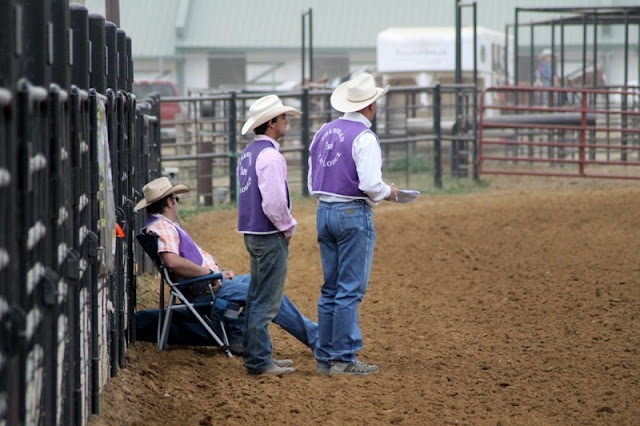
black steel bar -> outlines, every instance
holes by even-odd
[[[5,326],[0,328],[0,355],[3,361],[0,365],[0,393],[4,394],[4,412],[0,419],[0,423],[5,422],[9,425],[20,424],[21,414],[21,401],[24,397],[21,377],[24,371],[21,367],[21,360],[24,355],[24,326],[26,322],[26,315],[22,307],[20,272],[21,258],[24,254],[19,250],[18,209],[9,208],[0,217],[0,283],[0,302],[4,302],[7,311],[0,310],[0,323]],[[0,179],[0,196],[8,206],[18,206],[18,185],[17,154],[18,144],[16,132],[16,98],[13,90],[16,81],[22,33],[17,33],[16,28],[22,28],[22,1],[10,3],[4,3],[0,15],[0,41],[0,62],[3,68],[0,74],[0,173],[5,172],[5,179]],[[8,285],[3,283],[16,283],[16,285]]]
[[[2,63],[2,72],[0,72],[0,87],[9,88],[13,89],[18,76],[19,56],[19,51],[18,47],[22,42],[22,33],[17,31],[17,28],[22,28],[23,7],[22,2],[4,2],[0,8],[0,40],[4,40],[0,45],[0,63]]]
[[[478,153],[478,116],[477,112],[478,108],[478,89],[477,66],[477,2],[473,1],[473,15],[474,37],[474,84],[475,88],[473,92],[473,111],[471,111],[473,119],[474,138],[473,145],[472,163],[473,171],[473,180],[478,181],[479,179],[477,163]]]
[[[551,27],[551,47],[550,45],[551,53],[551,87],[556,86],[557,64],[556,55],[556,24],[552,22]],[[554,100],[554,104],[558,104],[557,100],[558,99]]]
[[[625,13],[624,26],[624,66],[623,74],[624,76],[624,83],[625,89],[628,84],[628,65],[629,37],[629,17],[628,13]],[[640,82],[640,75],[639,73],[637,80]],[[640,65],[640,60],[638,62]]]
[[[229,198],[231,202],[236,203],[237,201],[237,176],[236,172],[238,161],[238,139],[237,130],[238,126],[237,119],[237,96],[235,91],[232,91],[230,95],[231,98],[229,102],[229,124],[228,122],[229,130],[229,167],[228,171],[229,181]]]
[[[23,0],[24,2],[22,23],[23,27],[23,34],[24,48],[21,57],[21,66],[18,71],[19,75],[25,78],[33,85],[47,87],[51,79],[51,65],[53,61],[51,49],[52,49],[52,40],[50,40],[49,31],[50,17],[51,13],[50,0]]]
[[[89,80],[89,86],[102,95],[106,94],[106,62],[107,58],[105,54],[106,31],[105,27],[106,23],[104,17],[94,13],[88,15],[90,48],[89,57],[90,57]]]
[[[72,31],[72,40],[71,62],[70,83],[85,91],[89,89],[89,72],[90,68],[89,47],[89,30],[88,11],[84,6],[74,3],[69,6],[70,10],[70,27]]]
[[[305,12],[301,16],[301,86],[305,86],[306,70],[305,71],[306,55],[306,29]]]
[[[117,73],[118,62],[117,53],[117,27],[113,22],[107,21],[105,24],[105,49],[106,53],[105,57],[106,87],[111,89],[115,93],[117,93],[118,86],[117,81],[118,74]]]
[[[441,126],[441,88],[440,84],[436,84],[434,88],[433,97],[433,126],[435,138],[434,141],[433,157],[434,163],[434,186],[437,188],[442,188],[442,166],[441,141],[442,137]]]
[[[116,221],[118,221],[119,191],[118,179],[119,175],[117,160],[117,95],[118,67],[117,44],[117,26],[112,22],[106,22],[105,27],[106,64],[107,74],[106,80],[107,86],[106,95],[107,93],[106,111],[108,138],[111,143],[109,145],[109,154],[111,161],[111,177],[113,184],[113,193],[116,204]],[[109,297],[115,309],[115,312],[109,312],[109,319],[110,328],[109,339],[109,349],[110,371],[111,377],[117,376],[119,364],[118,359],[119,352],[118,347],[117,307],[118,281],[116,276],[111,275],[107,277],[109,284]],[[118,261],[120,253],[119,245],[116,239],[116,262]]]
[[[52,34],[51,47],[52,51],[51,56],[52,60],[51,71],[51,81],[67,91],[69,84],[70,60],[69,41],[69,31],[70,13],[68,0],[51,0],[51,12]]]
[[[310,82],[314,82],[314,77],[313,54],[313,15],[312,8],[308,8],[309,31],[309,76]]]
[[[461,6],[457,0],[455,3],[455,24],[456,28],[455,39],[455,70],[454,74],[455,82],[458,85],[462,83],[462,27]],[[454,142],[450,144],[450,172],[452,176],[458,176],[459,172],[459,154],[460,148],[459,143],[454,141]],[[455,97],[455,112],[456,122],[460,119],[462,112],[461,95],[457,88],[456,90]]]
[[[504,84],[509,84],[509,53],[508,55],[509,47],[509,31],[510,25],[505,25],[504,34]]]
[[[534,49],[535,49],[534,41],[535,39],[535,33],[534,35],[535,26],[531,25],[529,28],[530,35],[529,50],[529,85],[533,86],[535,79],[535,58],[536,58]],[[531,95],[529,98],[529,105],[533,104]]]
[[[24,312],[19,288],[21,283],[19,270],[22,254],[19,248],[18,216],[20,212],[15,208],[7,208],[0,217],[0,284],[0,324],[4,325],[0,330],[0,391],[5,397],[4,413],[0,417],[0,421],[9,424],[19,424],[20,410],[19,400],[21,396],[20,379],[21,372],[20,363],[23,340],[19,335],[24,332]],[[5,177],[0,179],[0,198],[9,206],[18,206],[17,164],[16,115],[15,95],[2,87],[0,94],[0,174]],[[4,58],[7,53],[12,60],[10,52],[1,51]],[[3,23],[4,17],[0,17],[0,24]],[[9,80],[14,77],[6,76]],[[1,35],[4,28],[0,28]],[[13,282],[17,285],[8,285]],[[8,68],[14,67],[8,64]]]
[[[138,153],[136,129],[136,103],[135,96],[126,94],[127,98],[126,121],[126,131],[128,144],[126,144],[128,165],[127,170],[128,177],[127,182],[127,211],[128,219],[127,226],[125,230],[125,236],[128,249],[127,266],[127,286],[126,290],[127,304],[127,330],[126,337],[128,342],[132,344],[136,342],[135,322],[137,283],[135,266],[136,262],[134,246],[135,242],[134,237],[138,229],[136,225],[136,220],[137,216],[133,211],[134,204],[136,200],[135,188],[138,188],[136,178]],[[127,45],[128,65],[132,65],[129,55],[131,46],[131,39],[127,36],[126,45]],[[131,85],[130,76],[127,80],[127,85]]]
[[[560,45],[561,54],[560,58],[561,74],[561,87],[565,87],[565,30],[564,19],[560,19]]]
[[[128,115],[126,111],[127,105],[126,93],[120,90],[118,93],[117,118],[118,124],[118,161],[119,180],[118,180],[120,199],[116,201],[116,205],[122,213],[120,224],[122,228],[128,231],[127,226],[130,220],[130,216],[132,211],[132,207],[128,192],[128,135],[126,132]],[[118,352],[118,360],[120,368],[126,368],[125,349],[126,349],[125,318],[125,303],[128,278],[126,272],[129,246],[126,242],[126,238],[119,237],[116,242],[121,246],[120,257],[117,264],[116,274],[119,281],[117,298]],[[124,38],[120,43],[124,49],[125,46]],[[119,53],[121,57],[125,56],[121,51]],[[121,82],[126,86],[126,79]]]
[[[130,36],[126,36],[125,44],[126,44],[125,50],[127,58],[127,70],[126,87],[124,90],[129,93],[133,92],[134,70],[133,62],[132,45],[132,39]],[[133,110],[135,111],[135,107]]]
[[[116,34],[116,52],[117,67],[116,71],[117,81],[117,89],[122,90],[126,90],[128,78],[128,70],[129,62],[127,57],[126,48],[126,35],[125,31],[121,29],[117,29]]]

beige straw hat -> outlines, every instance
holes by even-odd
[[[341,84],[336,88],[331,96],[331,104],[333,108],[341,112],[352,112],[361,110],[374,102],[388,91],[389,85],[383,88],[376,88],[373,76],[367,73],[364,73],[348,81]]]
[[[189,192],[189,186],[182,184],[173,185],[167,177],[160,177],[146,184],[143,188],[144,199],[137,203],[133,210],[136,212],[171,194],[177,194]]]
[[[249,131],[254,129],[264,123],[284,113],[301,115],[301,112],[292,107],[283,105],[283,104],[279,97],[275,95],[267,95],[254,102],[249,109],[250,118],[247,120],[242,129],[242,135],[245,135]]]

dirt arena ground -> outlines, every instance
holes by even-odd
[[[151,343],[139,342],[128,350],[128,367],[107,385],[101,400],[101,416],[92,418],[91,425],[328,425],[383,424],[432,425],[640,425],[640,186],[638,182],[501,178],[494,178],[490,188],[474,194],[423,196],[409,206],[385,203],[375,209],[377,243],[369,291],[359,309],[365,347],[358,358],[380,365],[380,373],[365,377],[329,377],[317,375],[311,351],[273,325],[274,356],[294,359],[298,371],[282,378],[246,376],[241,357],[227,358],[216,348],[173,347],[161,353]],[[314,320],[322,275],[315,230],[315,205],[309,201],[293,205],[300,226],[292,241],[286,292],[303,311]],[[195,216],[185,225],[202,245],[235,272],[248,272],[248,258],[240,235],[235,232],[236,211],[223,211]],[[156,304],[152,289],[141,288],[143,303]]]

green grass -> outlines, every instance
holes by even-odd
[[[433,160],[414,156],[408,156],[410,157],[400,158],[392,161],[387,165],[385,165],[385,170],[388,170],[390,172],[404,172],[408,170],[412,173],[425,173],[430,172],[433,168],[432,164]]]

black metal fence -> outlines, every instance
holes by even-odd
[[[444,177],[477,179],[475,164],[476,154],[476,113],[477,93],[474,85],[437,85],[433,87],[392,87],[386,95],[378,101],[378,111],[372,127],[379,136],[384,158],[385,178],[417,189],[442,188]],[[196,189],[184,197],[186,202],[195,205],[210,205],[236,202],[236,156],[253,138],[254,134],[241,135],[239,130],[244,123],[249,105],[265,93],[221,93],[191,92],[188,96],[161,98],[162,104],[181,104],[183,113],[176,115],[175,120],[163,122],[161,147],[164,173]],[[288,131],[280,147],[288,163],[288,180],[293,193],[307,196],[308,151],[310,142],[323,123],[337,118],[340,114],[330,106],[331,90],[304,90],[277,93],[287,105],[295,106],[303,112],[301,116],[290,117]]]
[[[135,340],[134,318],[136,253],[133,249],[134,231],[142,225],[131,213],[137,192],[149,179],[159,176],[159,97],[137,101],[130,91],[133,80],[130,37],[101,15],[89,14],[85,7],[63,1],[22,1],[2,2],[0,9],[0,117],[0,199],[3,205],[0,220],[0,424],[85,424],[90,414],[99,412],[100,391],[108,379],[125,366],[125,347]],[[124,238],[116,238],[116,224],[124,230]]]

